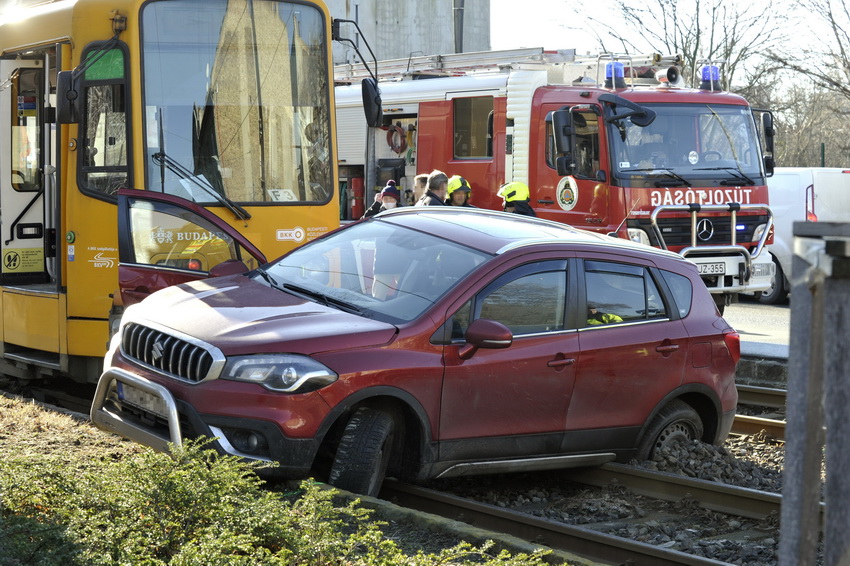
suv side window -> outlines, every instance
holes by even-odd
[[[584,264],[585,268],[585,282],[587,306],[587,326],[595,326],[658,319],[667,319],[668,311],[662,296],[648,269],[642,266],[619,263],[586,260]]]
[[[523,266],[504,275],[482,291],[477,297],[464,304],[451,319],[451,336],[453,340],[462,339],[471,321],[480,318],[495,320],[507,326],[515,336],[565,330],[565,308],[567,293],[567,283],[566,262],[556,261]]]

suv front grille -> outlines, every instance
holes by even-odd
[[[210,352],[198,345],[157,330],[134,323],[129,323],[124,327],[122,339],[122,352],[128,357],[148,366],[164,371],[173,376],[196,384],[206,378],[213,364],[213,357]]]

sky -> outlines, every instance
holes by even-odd
[[[584,19],[574,14],[571,8],[575,4],[566,0],[523,0],[519,3],[515,0],[490,0],[491,20],[491,49],[496,50],[526,47],[542,47],[546,49],[576,49],[577,53],[590,51],[594,53],[598,52],[598,43],[593,35],[581,30]],[[594,5],[598,6],[611,4],[608,0],[595,0]],[[523,9],[517,9],[520,4]]]

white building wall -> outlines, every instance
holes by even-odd
[[[377,60],[398,59],[413,56],[455,53],[453,0],[390,1],[386,0],[326,0],[332,17],[357,21]],[[463,52],[490,51],[490,0],[464,0]],[[355,51],[349,46],[339,42],[333,42],[334,63],[358,61]],[[343,24],[342,35],[358,42],[356,27],[350,24]],[[365,58],[370,58],[364,42],[360,39],[358,45]]]

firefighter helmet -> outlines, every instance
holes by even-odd
[[[528,201],[530,198],[530,192],[528,186],[521,182],[511,182],[502,185],[497,194],[500,197],[507,203],[515,201]]]
[[[471,192],[471,189],[466,179],[458,175],[455,175],[448,179],[447,190],[447,195],[451,196],[454,191],[458,190],[462,191]]]

